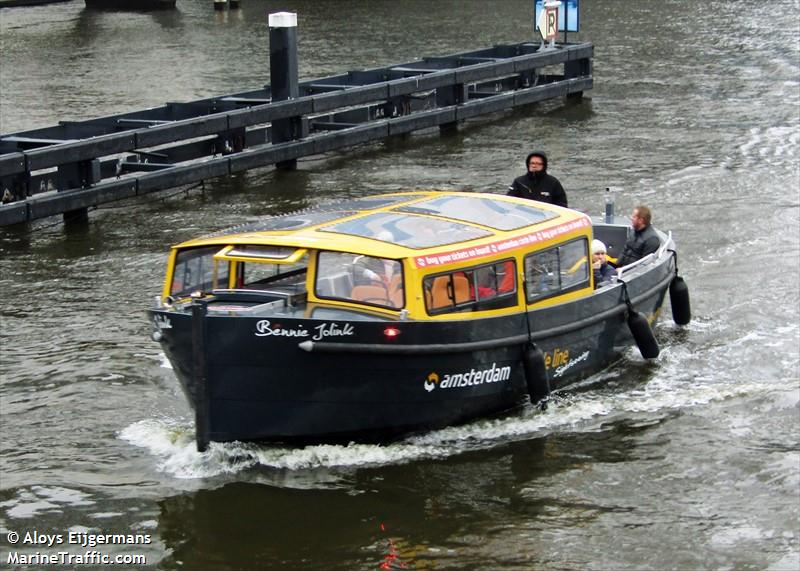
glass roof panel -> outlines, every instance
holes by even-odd
[[[397,207],[394,211],[441,216],[456,220],[478,224],[506,231],[521,228],[539,223],[556,217],[557,214],[538,208],[534,205],[523,205],[481,197],[463,196],[440,196],[410,205]]]
[[[400,245],[414,249],[419,249],[462,242],[492,235],[489,231],[453,221],[402,213],[380,212],[320,228],[320,231],[345,234],[363,237]]]
[[[372,210],[413,199],[413,196],[401,195],[391,195],[348,199],[320,204],[305,210],[285,215],[269,217],[232,228],[226,229],[216,234],[227,234],[233,232],[243,233],[248,232],[273,231],[289,231],[298,230],[337,219],[354,215],[360,210]]]
[[[236,227],[227,229],[217,234],[228,234],[232,232],[243,233],[250,232],[273,231],[286,231],[297,230],[339,218],[352,215],[356,213],[355,211],[312,211],[310,210],[289,215],[270,217]]]

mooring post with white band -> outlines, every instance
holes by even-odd
[[[271,97],[272,102],[298,98],[299,92],[297,42],[297,13],[283,12],[269,14],[269,50]],[[279,119],[272,122],[272,140],[273,144],[299,139],[301,128],[301,118],[293,118]],[[296,159],[276,163],[276,167],[287,169],[296,169]]]

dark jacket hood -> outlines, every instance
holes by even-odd
[[[544,152],[540,151],[534,151],[527,156],[525,162],[525,167],[527,172],[530,161],[532,157],[536,156],[541,158],[544,164],[544,171],[546,171],[548,166],[548,161],[547,156]]]

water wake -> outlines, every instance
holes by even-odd
[[[363,444],[306,446],[302,448],[248,443],[212,443],[204,454],[196,451],[193,426],[190,420],[148,419],[134,423],[120,432],[120,438],[146,450],[158,459],[158,469],[177,478],[205,478],[238,473],[251,468],[263,468],[281,471],[301,471],[323,469],[349,469],[397,464],[419,460],[444,458],[475,450],[495,447],[509,442],[567,432],[588,432],[604,430],[615,421],[643,417],[662,416],[665,412],[710,404],[747,395],[756,395],[777,390],[797,390],[792,378],[768,383],[720,377],[711,372],[707,375],[688,375],[680,364],[687,356],[683,350],[666,353],[665,362],[647,382],[620,390],[619,385],[625,375],[614,375],[615,371],[602,373],[610,382],[601,389],[555,395],[546,413],[530,407],[504,418],[484,420],[414,436],[386,445]]]

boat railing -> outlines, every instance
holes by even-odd
[[[674,250],[675,246],[672,237],[672,232],[667,230],[666,236],[666,240],[662,240],[659,248],[656,254],[656,258],[660,258],[669,250]]]

